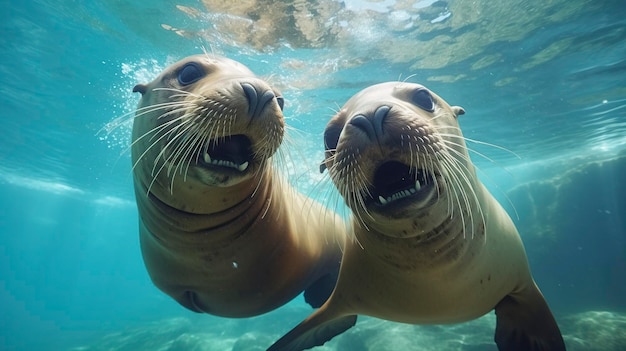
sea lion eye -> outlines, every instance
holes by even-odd
[[[282,111],[283,111],[284,105],[284,98],[281,96],[276,96],[276,99],[279,106],[281,110]]]
[[[411,100],[415,105],[427,111],[432,112],[434,111],[434,102],[431,94],[425,89],[421,88],[416,90],[412,93]]]
[[[342,131],[341,127],[337,125],[331,125],[326,128],[324,135],[324,142],[326,151],[334,152],[337,146],[340,135]]]
[[[339,125],[331,124],[327,126],[324,132],[325,157],[326,158],[320,165],[320,173],[323,173],[327,169],[326,162],[330,157],[335,154],[338,143],[339,138],[343,128]]]
[[[184,65],[178,74],[178,82],[182,85],[188,85],[193,83],[197,81],[202,78],[205,74],[200,65],[194,62],[191,62]]]

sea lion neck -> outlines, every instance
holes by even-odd
[[[145,206],[153,212],[152,221],[143,220],[149,229],[156,229],[152,227],[171,228],[165,232],[179,233],[189,233],[210,232],[214,234],[224,230],[228,232],[233,232],[233,227],[246,226],[247,222],[253,221],[266,205],[270,183],[266,181],[255,182],[245,181],[241,188],[236,189],[232,187],[216,189],[212,187],[205,192],[198,192],[189,202],[199,203],[204,199],[204,203],[190,209],[189,204],[173,203],[172,197],[163,200],[153,192],[146,193],[136,188],[137,203],[150,202],[153,206]],[[217,196],[215,192],[221,193]]]
[[[218,214],[226,212],[232,212],[234,208],[250,199],[254,200],[255,197],[262,197],[268,186],[268,179],[271,178],[270,169],[267,169],[262,172],[240,182],[227,187],[210,186],[201,182],[196,179],[189,177],[183,181],[174,182],[173,184],[162,184],[160,179],[150,187],[144,182],[135,182],[142,184],[137,189],[137,196],[145,196],[149,194],[155,197],[166,205],[174,209],[179,211],[197,215],[207,215]],[[170,181],[166,177],[165,181]]]

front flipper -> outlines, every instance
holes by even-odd
[[[340,316],[328,312],[325,305],[319,309],[272,345],[267,351],[299,351],[312,348],[321,345],[355,325],[357,316],[356,315]]]
[[[334,272],[326,275],[322,277],[305,289],[304,294],[305,302],[312,306],[314,308],[318,308],[324,304],[331,294],[335,286],[338,276],[338,272]]]
[[[500,351],[566,351],[565,345],[557,324],[543,296],[535,284],[534,284],[525,291],[506,296],[496,305],[495,310],[497,321],[495,335],[495,341]]]

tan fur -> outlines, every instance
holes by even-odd
[[[157,287],[191,310],[227,317],[249,317],[270,311],[289,301],[321,277],[337,271],[345,234],[344,224],[335,214],[292,188],[273,168],[271,159],[282,141],[284,126],[282,111],[277,101],[280,94],[239,63],[223,58],[197,54],[169,67],[151,83],[137,86],[135,90],[143,93],[134,122],[132,152],[136,197],[140,219],[140,235],[143,258],[150,276]],[[211,138],[225,144],[231,135],[244,135],[249,138],[252,156],[245,172],[202,164],[203,154]],[[249,103],[241,84],[253,85],[260,97],[264,92],[273,92],[267,103],[259,108],[254,117],[249,116]],[[193,61],[206,74],[192,84],[181,84],[177,75]],[[203,136],[198,138],[178,136],[197,130]],[[176,104],[164,108],[158,104],[172,103]]]
[[[464,321],[486,314],[505,294],[532,283],[523,248],[516,229],[507,214],[477,179],[463,140],[446,136],[442,132],[460,135],[454,110],[433,93],[438,108],[432,113],[423,110],[410,103],[408,95],[414,85],[406,83],[389,83],[367,89],[349,100],[346,105],[329,123],[344,123],[356,114],[373,114],[375,109],[383,103],[392,107],[384,123],[384,132],[375,143],[366,138],[359,129],[346,125],[339,140],[335,158],[327,164],[331,177],[340,190],[350,179],[340,175],[340,157],[345,157],[343,150],[360,150],[351,154],[367,184],[372,184],[375,169],[383,163],[394,159],[409,164],[420,163],[414,159],[423,152],[429,162],[436,159],[432,150],[415,148],[414,154],[407,152],[408,145],[399,145],[399,134],[411,135],[409,130],[424,129],[416,134],[436,145],[435,150],[444,150],[444,139],[454,141],[454,147],[462,156],[450,152],[465,168],[470,184],[461,184],[455,191],[464,191],[470,198],[475,192],[477,203],[471,199],[473,222],[466,218],[464,224],[459,213],[463,208],[449,210],[450,206],[457,206],[457,198],[445,184],[453,182],[446,169],[439,167],[438,189],[431,192],[431,197],[438,198],[433,204],[409,203],[390,211],[350,206],[358,214],[353,222],[355,240],[348,244],[336,292],[344,301],[359,297],[370,302],[350,305],[354,312],[407,323],[448,323]],[[437,228],[450,221],[436,233]],[[485,214],[483,222],[480,212]]]
[[[325,165],[332,180],[354,214],[352,221],[353,239],[347,243],[336,288],[328,301],[316,312],[274,344],[270,351],[302,350],[322,344],[354,324],[356,314],[362,314],[399,322],[418,324],[458,323],[477,318],[495,308],[498,319],[496,341],[500,350],[564,350],[563,341],[553,317],[531,276],[524,248],[514,224],[501,206],[478,180],[456,118],[465,111],[459,107],[453,107],[421,85],[397,82],[390,82],[369,87],[351,98],[329,123],[325,131],[326,155]]]

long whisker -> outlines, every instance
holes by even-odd
[[[471,193],[472,197],[482,219],[483,225],[485,222],[484,215],[478,199],[478,196],[475,190],[475,187],[470,180],[471,171],[465,162],[461,162],[456,158],[446,153],[446,157],[449,159],[450,165],[455,167],[458,173],[458,174],[462,175],[462,179]],[[464,155],[455,149],[445,146],[447,150],[451,151],[460,155]],[[468,200],[467,204],[467,208],[471,216],[473,217],[472,208]],[[473,218],[472,219],[472,237],[473,239],[475,229]],[[460,186],[463,184],[459,184]]]
[[[132,116],[136,118],[144,115],[150,113],[157,111],[161,109],[167,109],[173,107],[177,107],[186,104],[185,102],[177,101],[170,101],[172,102],[167,102],[145,106],[129,112],[117,117],[110,122],[105,125],[99,132],[106,131],[107,135],[120,126],[130,121],[130,117]]]
[[[495,160],[480,152],[472,148],[465,146],[468,150],[468,151],[473,153],[489,161],[494,164],[498,164]],[[454,137],[458,139],[462,139],[467,141],[471,141],[466,138],[461,136],[459,136],[452,134],[438,134],[440,135],[448,137]],[[455,142],[451,140],[447,140],[443,139],[442,140],[447,143],[452,144],[462,147],[464,146],[458,142]],[[488,143],[483,143],[483,145],[487,145],[491,146],[496,147],[495,145],[487,144]],[[509,151],[517,157],[521,157],[511,151]],[[507,150],[504,148],[500,148],[505,150]]]
[[[159,160],[165,156],[165,152],[175,143],[179,142],[179,139],[184,139],[187,135],[186,131],[187,131],[194,126],[190,123],[184,122],[175,127],[171,132],[167,134],[176,133],[161,150],[155,158],[153,170],[152,169],[153,180],[148,188],[148,192],[156,180],[158,175],[167,165],[168,168],[167,175],[172,177],[170,185],[170,193],[173,193],[173,180],[174,176],[175,175],[171,174],[172,160],[175,154],[173,153],[168,156],[164,161],[157,171],[156,170],[157,165]],[[185,128],[181,132],[177,131],[182,128]],[[185,143],[179,143],[180,145]]]
[[[173,187],[175,174],[180,172],[183,176],[183,180],[187,181],[187,173],[190,166],[193,161],[197,163],[201,153],[203,145],[203,136],[197,128],[195,130],[191,130],[191,132],[184,142],[179,143],[176,153],[179,154],[178,158],[174,157],[174,162],[176,166],[172,174],[171,186]],[[182,148],[186,145],[186,149]]]
[[[342,194],[348,206],[361,225],[367,230],[369,230],[363,217],[363,213],[370,217],[371,215],[366,208],[364,194],[361,193],[362,189],[366,188],[365,181],[362,177],[362,170],[356,168],[355,165],[357,163],[354,157],[355,152],[347,152],[346,157],[339,158],[340,162],[334,162],[329,172],[340,194]],[[359,246],[363,247],[356,236],[352,238],[356,240]],[[335,154],[334,159],[338,156]]]
[[[465,193],[460,185],[460,181],[457,176],[449,160],[446,158],[445,153],[442,153],[443,161],[439,163],[445,170],[445,175],[448,180],[446,183],[450,188],[445,190],[447,193],[453,195],[458,209],[459,215],[461,219],[463,231],[463,236],[465,239],[466,229],[466,222],[465,215],[461,201],[462,198],[465,204],[467,201]]]
[[[173,124],[179,122],[181,118],[178,118],[158,126],[149,131],[145,133],[131,144],[131,147],[148,135],[154,134],[150,139],[152,142],[137,159],[132,166],[131,171],[134,171],[137,166],[143,159],[149,151],[175,130],[175,127],[160,135],[161,136],[154,141],[154,136],[165,130]]]
[[[260,174],[260,176],[258,176],[258,181],[250,197],[251,198],[255,197],[255,196],[257,192],[260,188],[261,184],[263,184],[264,178],[269,171],[270,173],[271,168],[271,164],[268,162],[267,167],[259,167],[259,169],[257,175]],[[263,161],[263,162],[267,162],[268,161]],[[267,170],[264,169],[268,168],[267,169]]]
[[[435,171],[434,161],[433,159],[439,155],[435,150],[432,145],[426,146],[430,149],[431,155],[435,155],[432,157],[428,157],[428,160],[426,154],[417,154],[422,158],[421,167],[424,168],[425,172],[429,173],[434,182],[434,186],[437,191],[437,199],[441,198],[440,185],[437,179],[437,175]],[[448,197],[447,206],[447,214],[451,219],[453,215],[454,206],[452,201],[450,197]],[[449,191],[449,185],[444,183],[446,186],[445,192],[448,193]],[[420,165],[419,158],[415,170],[415,171],[419,170],[416,168]]]
[[[173,88],[161,87],[159,88],[155,88],[152,90],[157,91],[169,91],[177,93],[177,94],[171,96],[171,98],[175,98],[191,96],[194,97],[201,99],[205,97],[200,94],[198,94],[191,92],[179,89]]]
[[[154,112],[160,109],[169,109],[173,107],[184,107],[184,104],[172,102],[164,104],[157,104],[164,106],[159,106],[155,108],[151,108],[157,105],[148,106],[138,109],[137,112],[130,112],[123,115],[106,124],[98,133],[105,131],[107,135],[111,133],[118,128],[132,121],[129,117],[134,114],[134,118],[138,118],[148,113]],[[121,154],[127,153],[138,140],[136,140],[122,150]],[[137,139],[141,139],[146,136],[144,135]]]
[[[520,155],[509,149],[499,145],[478,140],[466,137],[462,135],[453,134],[449,133],[442,133],[438,131],[438,134],[444,136],[462,139],[469,142],[481,145],[492,147],[497,149],[508,153],[519,159],[523,159]],[[460,131],[460,128],[456,127],[445,127],[449,129],[453,128]],[[442,127],[434,127],[435,130]]]
[[[155,158],[153,168],[151,173],[154,175],[158,162],[165,154],[172,144],[176,142],[179,137],[185,134],[178,131],[182,128],[186,128],[187,129],[191,127],[186,121],[182,120],[181,122],[165,133],[154,143],[160,142],[163,138],[167,137],[171,139],[163,146]],[[170,136],[173,135],[174,137],[170,138]],[[164,164],[162,167],[166,165]]]
[[[474,220],[469,201],[468,195],[463,184],[464,182],[470,190],[472,187],[467,177],[454,158],[443,152],[442,156],[446,161],[441,163],[447,168],[456,189],[455,194],[459,207],[459,212],[462,218],[463,228],[463,234],[465,239],[467,225],[466,227],[465,219],[466,213],[462,210],[465,209],[469,218],[471,228],[474,228]],[[460,202],[462,198],[463,204],[462,206]],[[472,239],[473,237],[473,230],[472,232]]]
[[[490,176],[480,168],[474,164],[474,168],[482,175],[491,181],[491,182],[503,195],[513,210],[517,218],[520,219],[516,208],[511,200],[508,196]],[[460,157],[464,159],[468,163],[472,163],[469,157],[453,148],[448,148]],[[446,144],[454,146],[463,147],[461,144],[447,140],[441,140]],[[506,168],[502,167],[505,172],[513,177],[515,176],[509,172]],[[466,149],[469,151],[474,151],[469,148]],[[483,155],[486,159],[490,160],[488,157]],[[497,164],[496,162],[493,163]]]

